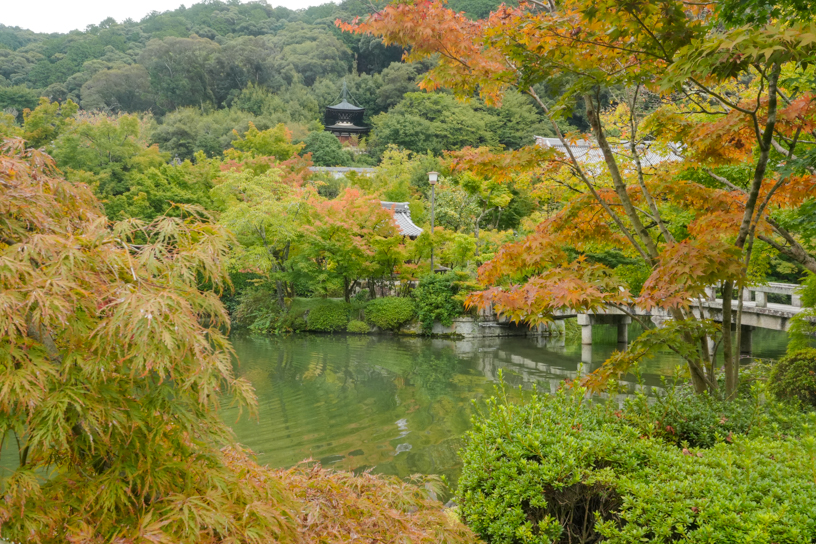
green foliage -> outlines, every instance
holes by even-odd
[[[416,303],[416,311],[418,319],[422,323],[423,329],[426,333],[430,332],[434,322],[438,321],[447,326],[451,325],[454,318],[464,313],[464,308],[461,302],[456,298],[459,288],[456,282],[456,276],[451,273],[446,274],[432,274],[421,277],[417,288],[411,293]]]
[[[37,107],[40,99],[40,94],[33,90],[23,85],[17,85],[6,87],[0,86],[0,111],[6,111],[13,110],[15,116],[18,120],[22,120],[24,110],[28,109],[32,110]]]
[[[233,147],[243,153],[228,153],[227,155],[235,158],[239,156],[260,157],[273,157],[281,161],[286,161],[301,150],[302,145],[291,143],[291,135],[283,123],[263,131],[258,130],[250,120],[247,131],[232,142]],[[235,130],[236,137],[239,134]]]
[[[389,143],[419,153],[430,152],[439,156],[444,150],[457,149],[467,146],[496,146],[500,143],[495,133],[489,130],[493,119],[482,107],[477,108],[458,101],[448,94],[407,93],[401,102],[385,113],[373,118],[372,146],[382,151]]]
[[[816,407],[816,348],[806,348],[788,354],[779,360],[773,368],[769,377],[768,386],[769,390],[777,399],[798,402],[807,407]]]
[[[304,143],[303,153],[311,153],[314,164],[318,166],[336,167],[337,166],[349,166],[353,161],[351,154],[344,149],[337,137],[330,133],[325,131],[313,131],[305,138]]]
[[[408,298],[400,297],[384,297],[370,301],[365,307],[365,313],[366,321],[370,324],[384,330],[397,330],[402,326],[412,320],[416,314],[414,301]]]
[[[450,0],[449,7],[457,12],[462,11],[469,17],[473,19],[481,19],[485,18],[493,11],[502,4],[496,0]],[[516,2],[510,1],[506,5],[516,5]]]
[[[464,464],[457,495],[463,519],[484,539],[496,544],[538,544],[603,541],[617,544],[680,539],[684,542],[729,542],[733,541],[806,542],[816,529],[816,515],[810,506],[816,499],[816,490],[810,481],[812,457],[816,451],[816,442],[812,436],[778,438],[734,436],[732,443],[719,441],[709,449],[679,448],[656,437],[645,437],[639,428],[629,425],[615,405],[596,404],[585,399],[583,390],[561,390],[552,397],[535,394],[520,406],[490,398],[485,415],[476,419],[462,454]]]
[[[311,190],[287,181],[298,174],[282,163],[273,163],[269,169],[258,175],[249,170],[233,170],[223,174],[211,192],[214,205],[224,210],[220,217],[220,222],[234,233],[239,244],[231,256],[235,268],[256,271],[276,282],[278,293],[278,302],[281,307],[285,296],[293,296],[293,288],[291,284],[289,256],[292,245],[301,237],[301,228],[308,215],[308,199],[313,194]]]
[[[576,318],[569,318],[564,320],[565,326],[565,342],[569,344],[580,342],[582,336],[582,332],[581,327],[578,323]]]
[[[291,307],[280,322],[280,329],[285,331],[300,332],[308,330],[308,324],[305,317],[307,310],[302,308],[297,308]]]
[[[814,335],[816,335],[816,274],[808,274],[803,283],[799,293],[804,309],[791,319],[790,327],[788,332],[789,336],[788,354],[814,346]]]
[[[799,233],[803,238],[806,244],[812,245],[816,239],[816,197],[811,197],[803,202],[801,206],[788,210],[783,210],[778,213],[779,219],[783,226],[793,232]]]
[[[7,138],[16,138],[22,136],[22,130],[15,121],[15,116],[9,113],[4,112],[0,112],[0,140],[3,140]]]
[[[207,210],[213,210],[215,206],[210,195],[215,173],[206,162],[201,161],[194,165],[187,161],[181,165],[173,165],[163,164],[158,167],[153,167],[144,172],[133,172],[126,177],[126,182],[129,186],[128,192],[110,197],[105,203],[106,212],[110,218],[137,218],[149,221],[159,216],[177,213],[174,204],[195,205]]]
[[[369,325],[362,321],[356,320],[351,320],[348,325],[346,330],[350,333],[359,334],[365,334],[369,333],[371,329]]]
[[[107,197],[123,194],[129,190],[128,176],[152,168],[157,168],[167,163],[170,157],[148,142],[150,118],[141,119],[133,114],[109,117],[103,114],[86,114],[79,115],[63,128],[52,145],[54,157],[70,179],[95,183],[97,195]],[[40,108],[39,106],[29,118],[33,117]],[[47,103],[40,106],[47,109]]]
[[[151,86],[155,94],[156,103],[166,112],[185,106],[197,106],[215,101],[215,96],[211,83],[211,74],[209,69],[221,49],[218,43],[197,36],[193,38],[168,36],[161,39],[151,39],[139,56],[139,64],[143,65],[149,74]]]
[[[149,110],[156,105],[153,100],[150,83],[150,77],[144,66],[136,64],[124,66],[120,68],[100,71],[93,75],[81,88],[83,110],[105,110],[115,112],[137,112]]]
[[[79,108],[77,104],[70,100],[63,103],[51,102],[46,98],[41,98],[37,107],[31,111],[23,110],[24,125],[24,137],[30,146],[39,148],[54,141],[73,122],[73,118]]]
[[[639,396],[627,404],[624,417],[625,421],[638,429],[645,436],[657,438],[679,447],[700,448],[710,448],[721,442],[731,442],[735,435],[765,436],[769,438],[777,438],[782,435],[802,434],[801,421],[797,413],[786,406],[770,402],[762,402],[757,394],[747,391],[730,401],[713,398],[707,394],[697,395],[690,388],[669,385],[664,393],[658,394],[654,400]]]
[[[248,287],[239,295],[237,307],[231,315],[231,322],[237,328],[245,328],[257,333],[267,333],[275,326],[280,315],[281,311],[276,299],[275,287],[265,283],[257,285]]]
[[[812,4],[806,0],[726,0],[718,11],[723,22],[731,26],[739,26],[749,24],[763,24],[772,19],[788,21],[811,21],[814,14],[814,9]]]
[[[309,309],[306,319],[308,324],[309,331],[326,332],[332,332],[345,331],[349,323],[349,306],[343,303],[334,301],[326,301]]]
[[[640,262],[636,264],[623,264],[614,268],[615,274],[625,282],[633,296],[639,296],[645,283],[653,271],[645,264]]]

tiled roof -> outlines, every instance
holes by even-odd
[[[589,142],[585,140],[580,140],[568,146],[578,161],[589,165],[603,163],[604,159],[602,151],[593,142]],[[683,159],[678,154],[671,152],[663,154],[652,151],[648,146],[641,145],[638,150],[641,163],[644,167],[655,166],[663,162],[670,161],[678,161]],[[558,138],[551,138],[535,136],[536,145],[556,149],[567,155],[566,148]],[[616,155],[626,160],[631,160],[631,155],[628,148],[619,147],[612,147]]]
[[[357,111],[362,111],[365,109],[352,104],[345,99],[343,99],[340,103],[327,107],[330,109],[336,110]]]
[[[409,202],[395,202],[381,201],[381,206],[386,209],[393,210],[395,222],[400,231],[403,236],[407,236],[414,238],[420,235],[423,231],[423,229],[414,224],[411,219],[409,206]]]

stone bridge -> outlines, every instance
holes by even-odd
[[[801,286],[793,284],[771,283],[763,286],[747,287],[743,292],[742,338],[750,350],[751,332],[756,328],[784,331],[788,329],[791,318],[802,310],[801,301],[798,291]],[[615,309],[609,309],[602,312],[588,313],[577,313],[563,312],[556,317],[560,318],[577,317],[582,329],[582,344],[592,345],[592,325],[616,325],[618,329],[618,343],[628,343],[628,326],[632,319],[626,312]],[[714,289],[709,289],[705,300],[692,302],[692,310],[698,318],[702,311],[703,317],[722,322],[722,299],[716,299]],[[646,311],[638,307],[628,307],[629,314],[647,317],[659,327],[671,317],[667,311],[659,308]],[[788,299],[790,303],[768,303],[768,295],[772,293]],[[733,301],[733,311],[735,314],[738,301]]]

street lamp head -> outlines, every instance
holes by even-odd
[[[437,182],[439,174],[437,172],[431,171],[432,172],[428,172],[428,176],[429,182],[431,185],[435,185]]]

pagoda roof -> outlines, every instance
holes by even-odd
[[[411,221],[409,202],[397,202],[381,201],[381,206],[385,209],[394,211],[394,219],[396,224],[400,231],[400,234],[412,238],[418,237],[424,230]]]
[[[354,105],[344,98],[342,101],[337,104],[328,107],[326,108],[332,110],[347,111],[364,111],[364,108],[359,107]]]
[[[367,127],[363,127],[359,126],[349,123],[336,123],[336,124],[325,127],[325,130],[333,132],[338,132],[361,133],[368,132],[370,129]]]

